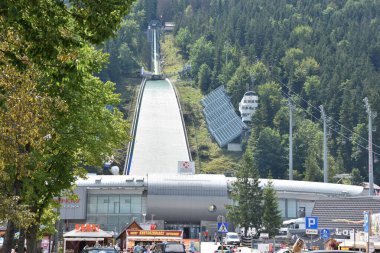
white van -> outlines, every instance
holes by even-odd
[[[231,245],[240,245],[240,238],[238,234],[234,232],[227,232],[223,240],[224,244]]]

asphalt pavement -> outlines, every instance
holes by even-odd
[[[215,245],[215,243],[213,242],[202,242],[201,245],[201,253],[213,253],[217,248],[220,244],[219,243]],[[250,253],[255,252],[250,249],[252,248],[244,247],[239,247],[241,253]]]

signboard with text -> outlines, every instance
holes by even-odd
[[[75,224],[75,229],[76,231],[87,232],[96,232],[100,230],[100,225],[98,224]]]
[[[311,235],[318,235],[318,229],[306,229],[306,234]]]
[[[156,236],[171,237],[182,237],[182,231],[178,230],[139,230],[135,231],[127,231],[128,236],[151,236],[158,237]]]

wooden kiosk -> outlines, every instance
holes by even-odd
[[[99,224],[76,224],[74,230],[68,232],[63,235],[64,241],[64,253],[75,253],[80,252],[81,248],[86,245],[91,246],[98,244],[105,245],[113,241],[113,235],[105,231],[101,230]]]
[[[134,221],[122,231],[117,238],[120,242],[120,246],[124,249],[128,249],[131,253],[133,248],[137,244],[144,244],[144,245],[162,242],[175,242],[182,243],[183,237],[183,230],[144,230]],[[151,226],[152,229],[156,226]]]

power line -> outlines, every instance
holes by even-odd
[[[320,113],[322,112],[315,106],[311,104],[301,96],[297,93],[295,92],[289,87],[280,80],[277,78],[272,76],[273,79],[278,82],[281,86],[286,88],[288,90],[288,94],[282,91],[281,92],[286,96],[284,97],[288,98],[291,96],[289,95],[294,95],[299,98],[304,102],[311,108],[315,110]],[[330,118],[335,124],[344,129],[350,132],[352,135],[355,134],[361,139],[366,142],[368,142],[368,140],[351,130],[346,127],[337,121],[332,118]],[[380,146],[375,144],[376,143],[372,143],[373,146],[379,149],[380,149]],[[297,103],[304,111],[307,111],[302,106]],[[293,98],[292,101],[294,102]]]
[[[280,92],[286,97],[292,101],[293,105],[297,105],[299,107],[305,112],[309,115],[316,121],[320,121],[320,119],[315,116],[310,112],[304,108],[298,103],[290,96],[288,96],[288,94],[283,91]],[[362,148],[366,150],[368,150],[367,147],[364,146],[360,143],[356,141],[354,141],[349,137],[336,130],[330,126],[328,128],[340,136]],[[380,156],[380,154],[372,150],[373,154]],[[352,132],[358,136],[361,136],[354,132]],[[360,138],[362,139],[366,141],[368,141],[364,138]],[[378,146],[376,145],[372,144],[375,146]],[[296,95],[298,95],[297,93]]]

